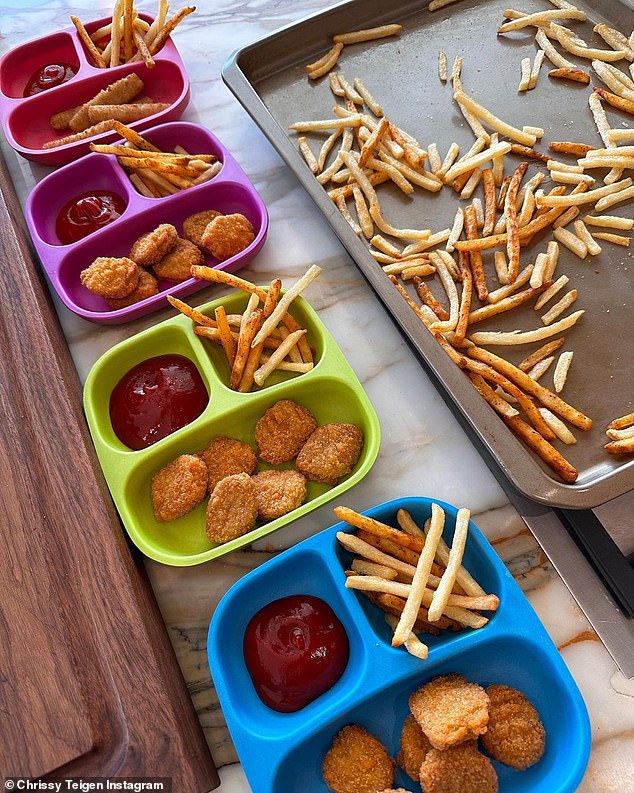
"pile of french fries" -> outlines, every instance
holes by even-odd
[[[314,366],[313,352],[306,337],[307,330],[301,327],[288,311],[292,301],[322,272],[318,266],[312,265],[301,278],[280,297],[282,285],[281,279],[274,279],[267,290],[229,273],[204,266],[191,267],[193,276],[242,290],[250,295],[244,314],[228,315],[223,305],[215,309],[215,320],[177,299],[168,295],[171,305],[195,322],[194,333],[199,336],[210,339],[222,346],[231,372],[229,387],[240,392],[248,392],[256,385],[262,387],[270,375],[277,370],[301,374],[310,371]]]
[[[479,629],[489,621],[480,611],[495,611],[499,605],[499,598],[484,591],[462,564],[471,514],[468,509],[460,509],[456,518],[451,549],[442,538],[446,517],[443,509],[434,502],[430,518],[421,529],[405,509],[397,512],[398,530],[346,507],[337,507],[334,511],[339,518],[357,529],[357,534],[338,532],[337,539],[346,550],[355,555],[346,574],[346,587],[360,591],[385,612],[386,620],[394,632],[392,642],[393,647],[404,645],[410,653],[423,659],[427,658],[428,648],[417,635],[425,633],[437,635],[443,630],[457,631],[467,627]]]
[[[147,197],[164,197],[203,183],[213,178],[221,170],[221,164],[213,154],[190,154],[180,145],[176,145],[173,153],[163,152],[132,129],[118,122],[114,122],[112,128],[126,140],[125,144],[110,145],[93,143],[90,147],[92,151],[116,155],[119,163],[129,175],[130,180],[141,194]]]
[[[609,423],[606,433],[610,440],[604,447],[607,452],[617,455],[634,453],[634,412],[613,420]]]
[[[611,207],[634,198],[634,184],[623,172],[634,167],[634,146],[617,148],[618,142],[634,138],[634,131],[611,128],[601,101],[634,113],[634,81],[610,62],[634,58],[634,49],[623,35],[602,24],[595,28],[613,50],[593,49],[554,19],[585,19],[586,15],[566,2],[554,10],[531,15],[509,9],[503,13],[512,21],[500,27],[499,34],[535,25],[540,51],[528,74],[527,88],[535,88],[544,57],[564,69],[545,39],[563,37],[562,46],[577,56],[589,58],[596,72],[618,94],[594,89],[588,104],[605,147],[570,141],[551,142],[548,155],[534,148],[545,132],[537,125],[514,126],[475,100],[464,88],[461,81],[462,59],[457,57],[448,76],[446,53],[439,53],[439,78],[452,84],[454,101],[475,135],[475,142],[463,156],[454,142],[442,158],[435,142],[425,147],[386,117],[382,107],[358,79],[349,81],[338,71],[329,73],[329,84],[336,101],[331,118],[293,123],[289,129],[300,134],[298,145],[309,167],[356,234],[369,241],[369,251],[416,314],[506,424],[566,482],[575,482],[579,473],[552,444],[558,440],[570,445],[577,440],[565,422],[583,431],[591,429],[591,419],[560,398],[575,353],[571,350],[554,355],[565,342],[564,336],[583,316],[584,310],[568,311],[578,299],[578,289],[564,290],[570,277],[556,274],[561,244],[583,259],[599,255],[604,241],[629,247],[631,237],[613,232],[632,230],[634,220],[603,213]],[[389,182],[407,196],[450,188],[468,205],[457,209],[451,225],[438,231],[427,228],[399,228],[381,208],[380,186]],[[482,331],[472,326],[530,301],[540,314],[540,326],[510,332]],[[516,366],[483,348],[491,346],[514,346],[546,342]],[[523,266],[520,254],[544,230],[552,233],[543,250]],[[309,144],[308,135],[327,135],[316,155]],[[553,365],[553,392],[538,382]],[[429,277],[442,288],[446,303],[422,280]],[[610,169],[602,186],[595,185],[598,168]],[[524,159],[505,175],[508,158],[517,155]],[[484,257],[493,253],[494,275],[487,275]],[[558,160],[560,154],[577,157],[575,165]],[[548,179],[556,184],[547,192],[540,185]],[[539,169],[527,179],[529,162]],[[581,209],[594,206],[595,213],[581,214]],[[418,300],[406,288],[412,285]]]
[[[115,0],[111,22],[89,34],[81,20],[75,16],[70,17],[84,46],[98,68],[106,68],[118,66],[122,64],[142,60],[148,68],[153,68],[155,64],[153,57],[162,47],[179,23],[188,15],[195,11],[195,6],[184,7],[176,12],[171,18],[167,19],[169,8],[168,0],[159,0],[156,17],[151,24],[140,18],[134,6],[134,0]]]
[[[316,80],[329,73],[336,65],[345,45],[363,43],[400,34],[402,27],[396,23],[373,28],[354,31],[333,36],[333,47],[324,55],[314,62],[305,66],[309,79]]]

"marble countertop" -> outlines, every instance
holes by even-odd
[[[468,507],[518,581],[561,652],[584,696],[592,723],[593,747],[588,770],[579,790],[585,793],[627,793],[634,790],[634,681],[625,680],[527,528],[372,293],[331,230],[293,176],[221,81],[220,66],[235,48],[328,5],[314,0],[202,0],[195,15],[188,17],[174,35],[192,82],[192,99],[182,119],[207,125],[228,147],[254,183],[271,213],[267,245],[242,275],[261,283],[279,275],[289,284],[316,262],[324,272],[305,292],[355,370],[378,413],[383,428],[380,455],[369,475],[346,495],[346,504],[360,510],[396,496],[422,494]],[[206,638],[209,619],[220,598],[232,583],[275,553],[335,522],[328,504],[246,550],[193,568],[171,568],[147,560],[147,569],[180,664],[222,779],[221,793],[245,793],[249,791],[219,707],[206,657]],[[112,4],[103,0],[0,0],[0,54],[32,37],[33,31],[53,31],[67,26],[71,12],[86,20],[109,13]],[[81,320],[55,301],[80,377],[84,379],[96,358],[119,341],[174,314],[168,309],[124,326],[103,327]],[[3,151],[23,204],[32,186],[51,170],[18,158],[3,141]],[[196,305],[222,294],[210,286],[191,300]],[[152,13],[155,4],[143,1],[136,6]]]

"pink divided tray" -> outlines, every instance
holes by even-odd
[[[67,136],[71,131],[58,132],[51,127],[49,120],[53,114],[81,104],[96,95],[101,89],[132,72],[138,73],[145,85],[144,92],[155,101],[171,105],[166,110],[130,124],[132,128],[143,130],[160,122],[178,120],[188,103],[190,92],[189,80],[177,49],[170,38],[154,57],[156,66],[149,70],[142,61],[104,69],[94,66],[75,29],[72,27],[16,47],[0,59],[0,122],[10,145],[25,158],[48,165],[63,165],[88,153],[90,141],[109,142],[117,138],[118,134],[112,131],[52,149],[43,149],[42,145],[50,140]],[[24,88],[34,72],[43,66],[57,61],[73,64],[79,70],[72,79],[61,85],[31,97],[23,97]],[[109,22],[110,18],[104,18],[85,25],[89,34]],[[141,18],[151,23],[153,17],[141,13]]]
[[[198,125],[185,122],[174,122],[151,128],[144,136],[163,151],[172,151],[177,143],[193,154],[214,154],[222,164],[221,170],[212,180],[163,198],[147,198],[138,193],[114,155],[93,153],[52,173],[40,182],[30,195],[25,208],[26,221],[43,267],[60,298],[69,309],[85,319],[102,324],[119,324],[140,317],[166,305],[166,294],[182,297],[204,288],[208,282],[192,278],[178,284],[161,279],[158,294],[125,308],[112,310],[104,299],[88,291],[80,282],[80,272],[100,256],[119,257],[129,255],[132,244],[138,237],[163,223],[172,223],[181,235],[183,219],[202,210],[216,209],[223,214],[240,213],[247,217],[255,231],[255,239],[244,251],[222,262],[207,255],[205,265],[231,272],[245,266],[257,253],[264,243],[268,227],[268,213],[260,197],[244,172],[228,151],[212,133]],[[124,199],[127,207],[118,219],[76,243],[62,245],[56,234],[56,219],[62,207],[75,196],[93,189],[112,190]]]

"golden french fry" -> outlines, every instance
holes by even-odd
[[[620,430],[629,427],[634,424],[634,412],[625,415],[616,419],[612,420],[608,426],[608,429]]]
[[[233,369],[236,356],[236,345],[227,320],[225,310],[223,306],[219,306],[215,311],[216,323],[219,333],[220,341],[226,356],[230,369]]]
[[[168,302],[181,313],[191,319],[196,323],[210,327],[218,327],[218,323],[201,312],[195,309],[179,299],[169,294],[167,297]]]
[[[503,421],[550,467],[567,483],[574,483],[578,477],[578,471],[546,440],[542,436],[519,417],[512,417],[502,416]]]
[[[346,33],[333,36],[333,42],[347,45],[375,40],[386,37],[396,35],[401,32],[402,26],[398,24],[388,24],[383,26]]]
[[[560,348],[564,344],[565,340],[563,337],[547,343],[529,355],[520,362],[518,366],[522,371],[527,372],[540,362],[550,356]]]
[[[582,69],[577,67],[562,67],[549,71],[548,76],[555,79],[562,79],[577,82],[586,85],[590,84],[590,75]]]
[[[159,29],[156,36],[148,46],[150,52],[153,56],[159,51],[177,26],[184,18],[195,11],[195,6],[189,6],[178,10],[171,19],[167,20],[164,26]]]
[[[71,20],[76,29],[79,36],[82,42],[95,62],[98,68],[106,68],[107,64],[97,47],[88,34],[82,22],[78,17],[71,15]]]
[[[478,250],[474,250],[469,252],[470,262],[470,266],[473,276],[473,282],[480,300],[486,300],[488,294],[488,290],[482,257]],[[477,222],[474,207],[470,205],[464,208],[464,226],[467,239],[476,239],[478,236]],[[455,246],[458,247],[458,242]]]

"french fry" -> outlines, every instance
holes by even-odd
[[[348,127],[353,128],[361,126],[363,119],[362,114],[353,114],[341,118],[296,122],[288,127],[289,129],[298,132],[303,132],[321,130],[335,130]]]
[[[427,305],[436,315],[441,320],[448,320],[450,316],[448,313],[434,296],[426,283],[422,281],[420,277],[414,277],[414,284],[416,291],[423,303]]]
[[[153,56],[160,50],[180,22],[187,16],[195,11],[195,6],[190,6],[179,9],[170,19],[165,22],[164,26],[159,29],[156,36],[148,46],[150,52]]]
[[[249,353],[250,347],[260,321],[261,309],[255,309],[249,310],[248,306],[244,316],[245,319],[240,329],[236,351],[232,366],[229,387],[233,390],[237,390],[239,386]],[[252,295],[252,298],[256,296],[256,301],[258,296]]]
[[[482,121],[487,124],[499,133],[504,135],[526,146],[533,146],[536,141],[536,136],[525,133],[500,119],[484,107],[474,100],[463,91],[456,91],[454,94],[454,99],[476,115]]]
[[[481,254],[478,250],[469,252],[470,266],[473,276],[473,281],[479,300],[486,300],[488,293],[488,288]],[[464,216],[465,232],[468,239],[475,239],[478,235],[477,223],[474,208],[470,205],[464,209]]]
[[[615,50],[621,50],[625,52],[625,58],[630,62],[634,61],[634,52],[626,37],[621,33],[605,24],[596,24],[593,31],[603,38],[606,43]]]
[[[529,371],[536,365],[550,356],[560,348],[564,344],[565,340],[562,336],[562,338],[549,342],[538,349],[526,357],[518,364],[518,368],[525,372]]]
[[[471,172],[475,168],[480,166],[498,156],[503,155],[511,150],[511,143],[498,143],[463,160],[460,160],[451,167],[445,175],[445,183],[452,181],[462,174]]]
[[[634,438],[628,438],[626,439],[611,441],[609,443],[605,444],[603,448],[610,454],[631,454],[634,450]]]
[[[146,67],[150,69],[154,68],[155,62],[147,46],[142,34],[137,28],[136,23],[132,33],[134,42],[137,48],[137,50],[144,62]]]
[[[591,48],[579,39],[573,36],[567,34],[566,28],[556,24],[551,23],[546,32],[551,35],[570,53],[579,57],[591,60],[599,60],[609,62],[615,62],[623,59],[626,55],[625,51],[621,50],[616,51],[612,50],[608,51],[603,49]]]
[[[403,644],[410,654],[423,660],[428,659],[428,648],[415,634],[412,630],[407,633],[399,644]],[[400,620],[391,614],[385,613],[385,619],[387,623],[393,631],[397,630]],[[416,621],[415,619],[414,626]]]
[[[553,222],[552,227],[554,229],[564,227],[574,220],[580,213],[579,207],[574,206],[570,207],[561,215]]]
[[[167,295],[167,299],[171,305],[181,313],[191,319],[195,323],[210,327],[218,327],[218,323],[209,317],[180,300],[171,295]]]
[[[308,73],[308,77],[314,80],[318,79],[331,71],[336,64],[343,48],[343,44],[336,43],[326,54],[313,63],[305,65]],[[345,92],[340,95],[345,95]]]
[[[629,427],[634,424],[634,412],[620,417],[613,420],[608,424],[608,429],[616,430],[620,430]]]
[[[230,368],[233,369],[234,362],[236,357],[236,344],[227,321],[225,309],[222,305],[215,309],[216,324],[219,332],[220,342],[222,346]]]
[[[519,272],[519,262],[520,242],[519,229],[517,221],[516,199],[521,181],[527,169],[527,163],[523,162],[518,165],[514,173],[505,197],[504,212],[506,219],[507,245],[508,271],[508,279],[510,283],[515,281]]]
[[[605,215],[597,216],[586,215],[583,219],[584,223],[590,225],[601,227],[614,228],[624,230],[631,230],[634,226],[634,220],[630,218],[626,218],[622,217]]]
[[[347,45],[376,40],[382,38],[400,34],[402,26],[398,24],[390,24],[373,28],[360,30],[333,36],[333,42]]]
[[[134,173],[129,175],[130,181],[135,187],[139,193],[149,198],[158,197],[162,197],[164,194],[153,185],[151,184],[148,185],[142,176],[136,173]]]
[[[575,234],[586,244],[587,250],[590,255],[598,255],[601,251],[601,247],[596,242],[585,225],[582,220],[577,220],[574,222]]]
[[[390,555],[371,545],[353,534],[342,532],[337,532],[337,539],[342,546],[351,552],[363,557],[363,558],[397,572],[403,574],[412,579],[416,570],[416,566]]]
[[[410,591],[407,597],[405,606],[395,629],[392,641],[392,647],[399,646],[405,642],[416,620],[435,557],[438,543],[443,531],[445,513],[437,504],[432,504],[432,516],[430,528],[413,577]],[[442,615],[443,608],[447,603],[448,597],[453,587],[453,579],[450,587],[448,580],[445,585],[445,589],[449,586],[446,599],[436,605],[436,616]],[[445,578],[443,573],[440,584],[441,587]],[[432,600],[432,607],[436,599],[436,595]],[[443,589],[443,599],[446,593]],[[428,618],[433,621],[431,614]]]
[[[453,224],[447,241],[446,250],[452,252],[455,248],[455,243],[459,238],[463,228],[464,222],[464,217],[463,210],[459,207],[456,211]]]
[[[496,209],[495,190],[495,182],[492,168],[486,168],[482,174],[483,189],[485,200],[484,223],[482,230],[482,235],[486,237],[492,233],[495,222]]]
[[[528,88],[532,90],[536,87],[543,62],[545,57],[545,53],[543,49],[539,49],[536,53],[530,76]],[[528,131],[525,128],[523,131]]]
[[[136,132],[118,121],[114,121],[114,129],[124,138],[138,149],[151,152],[160,152],[160,150]]]
[[[270,357],[265,364],[258,369],[254,375],[254,379],[257,384],[261,386],[274,370],[279,362],[280,363],[288,353],[297,343],[300,337],[306,333],[306,329],[300,329],[288,335],[288,336],[274,353]]]
[[[474,344],[479,345],[495,346],[500,345],[512,346],[540,341],[551,336],[568,329],[574,325],[586,311],[581,310],[572,313],[563,319],[543,327],[528,331],[494,332],[477,332],[471,335],[470,339]]]
[[[601,212],[617,204],[630,199],[634,196],[634,186],[630,187],[629,186],[625,189],[620,189],[610,194],[604,195],[595,205],[595,211]],[[623,182],[627,182],[627,180],[621,180],[623,181],[616,184],[623,184]]]
[[[41,144],[43,149],[55,148],[79,141],[115,129],[116,122],[112,120],[106,120],[87,128],[80,132]]]
[[[562,79],[577,82],[586,85],[590,84],[590,75],[582,69],[577,67],[563,67],[549,71],[548,76],[555,79]]]
[[[533,380],[538,381],[546,372],[550,367],[555,360],[554,356],[550,356],[543,359],[532,367],[527,373]]]
[[[565,384],[570,366],[574,355],[573,351],[561,353],[556,365],[553,378],[555,391],[559,393],[562,391]]]
[[[614,184],[576,194],[572,193],[564,196],[552,195],[545,195],[541,197],[537,197],[537,205],[547,207],[562,207],[575,206],[587,203],[593,203],[599,199],[619,193],[625,193],[632,183],[632,181],[629,177]],[[626,195],[625,198],[620,198],[621,201],[632,196]]]
[[[440,81],[444,83],[447,81],[448,74],[447,71],[447,54],[443,51],[439,51],[438,56],[438,72]]]
[[[560,69],[577,69],[576,65],[561,55],[550,41],[543,29],[538,29],[535,35],[535,43],[544,51],[546,56],[554,66]]]
[[[263,341],[278,324],[282,318],[287,312],[288,308],[294,299],[320,274],[321,270],[318,266],[312,265],[300,279],[290,288],[286,292],[275,308],[273,312],[265,321],[252,342],[252,346],[255,346]]]
[[[559,141],[560,142],[553,142],[549,143],[549,149],[557,153],[568,154],[578,157],[584,157],[591,151],[595,149],[595,147],[585,144],[580,143]]]
[[[585,12],[572,7],[570,8],[561,8],[533,13],[515,19],[502,25],[498,29],[498,35],[517,30],[530,26],[541,27],[549,25],[552,20],[563,19],[570,19],[583,21],[587,18]]]
[[[272,357],[277,356],[270,365],[279,367],[284,357],[279,354],[280,349],[287,345],[288,335],[280,344],[276,351],[265,361],[262,355],[264,347],[264,342],[250,349],[238,388],[240,392],[245,393],[251,390],[260,363],[267,365]],[[278,302],[282,282],[279,278],[272,281],[267,292],[266,297],[260,318],[259,328],[264,321],[270,316]],[[306,371],[303,367],[296,371]],[[300,363],[296,361],[296,366]]]
[[[334,507],[334,511],[338,518],[357,528],[365,531],[376,536],[391,540],[401,546],[420,554],[424,546],[424,542],[417,538],[400,531],[369,517],[356,512],[348,507],[342,506]]]
[[[440,253],[432,252],[430,257],[436,269],[449,300],[450,306],[449,317],[447,320],[435,322],[433,327],[443,332],[453,330],[457,325],[459,309],[459,299],[456,287],[453,279]]]
[[[71,15],[70,19],[75,27],[80,38],[98,68],[106,68],[107,64],[97,47],[88,34],[82,22],[78,17]]]
[[[568,428],[561,420],[546,408],[542,407],[539,410],[543,418],[555,434],[560,440],[568,445],[573,445],[576,443],[576,439],[572,432]]]
[[[133,0],[122,0],[123,36],[123,57],[125,62],[129,61],[133,54],[132,18],[133,12]]]
[[[375,116],[382,117],[384,114],[383,109],[365,85],[359,78],[354,78],[354,87],[356,90],[362,97],[365,103]]]
[[[554,229],[553,235],[558,242],[562,244],[582,259],[586,258],[588,251],[586,243],[578,237],[562,227]]]
[[[470,511],[464,508],[459,510],[456,519],[452,544],[446,569],[439,585],[433,596],[428,610],[430,623],[436,621],[443,613],[450,600],[457,596],[452,596],[451,592],[460,568],[465,548],[470,518]],[[426,544],[433,538],[437,537],[440,532],[433,533],[434,527],[434,521],[432,515],[432,523],[428,532]],[[437,540],[434,549],[437,545]]]
[[[409,295],[402,285],[398,281],[394,275],[388,275],[390,280],[410,307],[422,322],[427,326],[435,323],[438,319],[432,311],[430,317],[425,313],[424,309],[428,308],[426,305],[419,308]]]
[[[524,92],[528,90],[530,84],[531,70],[531,61],[529,57],[521,59],[521,75],[519,84],[518,88],[518,92]]]
[[[487,302],[491,303],[495,303],[509,296],[525,285],[529,281],[535,266],[531,263],[519,273],[516,280],[512,283],[507,283],[487,295]],[[508,273],[506,277],[508,278]]]
[[[595,239],[599,239],[619,245],[625,247],[629,247],[630,243],[630,238],[619,235],[609,233],[597,232],[593,235]]]
[[[523,291],[517,292],[508,297],[474,310],[469,313],[469,325],[488,319],[493,316],[513,309],[521,305],[544,292],[553,282],[546,282],[538,287],[532,287]]]
[[[351,566],[352,571],[364,575],[371,575],[376,576],[390,580],[394,580],[398,574],[396,570],[390,568],[376,563],[367,561],[363,559],[355,558],[352,563]]]

